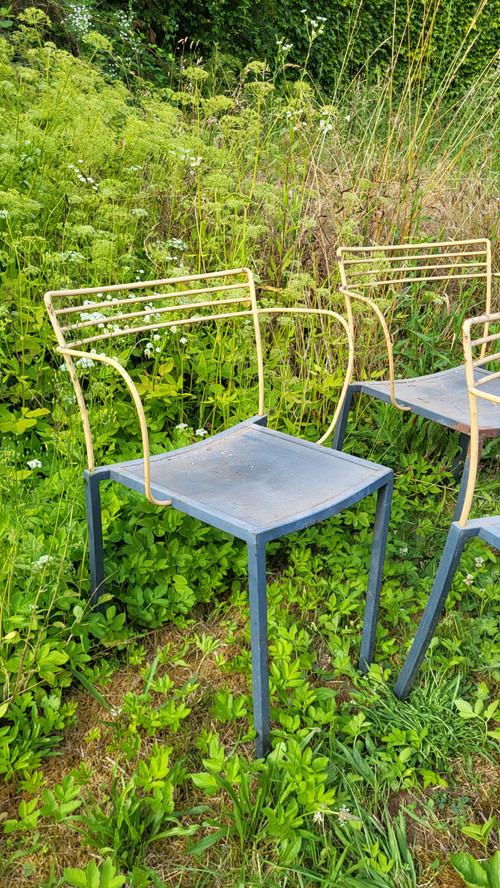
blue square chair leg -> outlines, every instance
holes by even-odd
[[[455,481],[459,481],[463,474],[469,446],[470,436],[464,433],[459,433],[459,447],[458,451],[454,457],[452,462],[451,469]]]
[[[342,406],[342,409],[336,423],[331,446],[334,450],[342,451],[346,430],[347,421],[353,394],[355,390],[352,386],[349,386]]]
[[[393,483],[392,479],[378,491],[376,508],[367,592],[360,653],[359,667],[362,672],[367,672],[373,657],[381,588],[392,496]]]
[[[256,758],[264,758],[270,750],[270,707],[268,653],[267,620],[266,561],[265,550],[265,543],[257,542],[248,544],[249,597],[251,642],[253,708],[254,728],[256,733],[255,744],[255,752]]]
[[[477,530],[460,527],[457,523],[451,523],[447,538],[434,583],[414,640],[394,688],[395,696],[403,700],[409,693],[433,635],[445,604],[465,543],[468,538],[477,534]]]
[[[102,530],[101,507],[99,484],[99,478],[89,473],[86,480],[85,491],[86,506],[89,546],[89,551],[91,586],[91,593],[90,604],[96,610],[102,612],[104,608],[97,603],[105,590],[104,577],[103,543]]]

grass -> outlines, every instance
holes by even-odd
[[[274,751],[265,765],[253,762],[245,553],[237,542],[176,513],[157,510],[128,492],[105,488],[103,498],[110,600],[106,616],[90,613],[82,474],[82,438],[69,380],[54,359],[52,337],[40,298],[45,289],[139,280],[248,265],[256,272],[262,302],[339,308],[335,246],[389,240],[492,236],[495,256],[498,213],[498,66],[493,59],[465,96],[459,89],[460,58],[437,84],[426,76],[431,62],[423,44],[398,92],[390,70],[374,81],[340,79],[335,97],[321,97],[305,71],[292,83],[286,63],[274,73],[255,60],[244,66],[218,55],[203,65],[185,55],[162,91],[140,82],[133,92],[109,74],[105,56],[75,58],[48,43],[42,11],[30,10],[0,45],[2,130],[0,159],[1,367],[1,539],[8,556],[0,568],[3,702],[0,706],[0,771],[2,775],[1,885],[189,886],[459,886],[449,854],[464,850],[488,858],[499,848],[496,822],[480,842],[474,829],[497,815],[499,753],[495,705],[500,681],[498,555],[476,540],[467,545],[446,610],[410,700],[399,704],[390,691],[429,592],[457,492],[448,471],[456,442],[420,420],[413,424],[385,407],[358,402],[345,449],[395,467],[396,486],[374,666],[366,679],[356,671],[369,551],[370,504],[269,546],[271,679]],[[232,332],[222,345],[209,334],[161,340],[159,359],[139,340],[131,357],[142,376],[153,449],[190,442],[198,429],[216,430],[234,413],[250,413],[254,387],[245,332]],[[342,354],[303,327],[275,324],[268,354],[275,421],[312,437],[327,417],[320,404],[337,391]],[[405,303],[399,323],[418,334],[411,365],[421,371],[457,356],[457,305],[449,321],[420,296]],[[138,440],[123,393],[97,372],[87,390],[93,417],[100,422],[97,450],[135,455]],[[494,443],[486,448],[477,507],[494,512],[498,489]],[[159,367],[173,388],[187,383],[190,399],[158,401],[152,379]],[[380,371],[371,334],[362,334],[357,370]],[[480,295],[475,289],[466,295],[464,312],[477,305]]]

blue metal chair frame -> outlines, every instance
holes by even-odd
[[[471,445],[470,468],[459,519],[452,521],[431,592],[414,640],[395,685],[394,692],[399,699],[404,699],[410,691],[444,608],[466,541],[473,537],[478,537],[496,549],[500,549],[500,516],[468,519],[477,475],[480,451],[479,406],[486,401],[492,409],[499,411],[500,397],[497,393],[497,383],[500,378],[500,372],[483,373],[483,364],[500,360],[500,353],[492,353],[473,359],[473,348],[488,346],[500,339],[500,333],[489,334],[490,324],[500,322],[500,314],[489,314],[467,320],[463,326],[463,338],[469,407],[470,411]],[[482,325],[483,335],[472,341],[471,328],[475,325]]]
[[[348,319],[354,336],[353,302],[360,302],[378,319],[383,332],[387,354],[388,380],[355,381],[350,384],[335,431],[332,446],[342,450],[353,393],[364,394],[459,432],[459,450],[453,461],[451,469],[457,481],[461,478],[454,518],[458,518],[462,510],[470,468],[469,446],[471,433],[465,369],[464,365],[423,376],[396,380],[391,334],[383,312],[374,297],[378,295],[392,296],[416,285],[437,288],[450,309],[450,300],[446,288],[476,281],[483,282],[485,289],[485,314],[491,313],[492,277],[491,245],[488,239],[475,240],[368,247],[342,247],[337,251],[342,283],[340,290],[345,296]],[[478,425],[480,447],[485,439],[500,436],[500,417],[492,404],[484,401],[479,407]],[[495,393],[500,394],[500,380],[495,383]]]
[[[241,317],[253,319],[260,381],[262,368],[262,350],[260,344],[260,320],[263,314],[283,313],[316,315],[336,320],[343,328],[349,344],[349,366],[341,397],[345,395],[352,366],[352,341],[346,321],[334,312],[312,309],[258,309],[252,275],[246,268],[210,275],[101,288],[99,297],[120,291],[113,304],[100,301],[74,306],[74,299],[98,293],[96,289],[46,293],[45,301],[63,354],[75,387],[86,434],[89,468],[85,473],[92,602],[96,607],[105,589],[105,575],[100,495],[100,483],[109,479],[146,495],[153,504],[168,505],[246,541],[248,558],[253,706],[256,757],[265,756],[270,749],[270,712],[267,629],[266,545],[269,541],[327,519],[375,492],[377,500],[359,666],[366,672],[373,655],[393,482],[391,469],[321,446],[332,430],[341,405],[319,444],[269,429],[263,407],[263,389],[259,386],[259,415],[190,446],[158,455],[150,456],[144,413],[137,390],[126,372],[116,359],[83,351],[82,347],[130,332],[209,320]],[[142,459],[95,467],[88,418],[73,359],[84,356],[110,365],[126,380],[141,422],[144,450]],[[107,312],[105,326],[114,308],[121,312],[119,332],[101,333],[98,322],[87,319],[95,312]],[[184,282],[199,288],[181,292],[185,302],[175,305],[166,302]],[[154,309],[141,307],[145,290],[153,290]],[[84,320],[67,324],[77,311]],[[213,312],[201,318],[199,311],[208,307]],[[225,284],[233,276],[238,276],[238,284]],[[174,312],[166,322],[161,312]]]

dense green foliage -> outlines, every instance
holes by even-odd
[[[216,45],[221,53],[230,53],[244,60],[250,57],[265,60],[272,66],[277,60],[283,45],[290,46],[287,56],[290,76],[295,79],[307,53],[311,33],[323,30],[322,40],[316,44],[310,55],[310,70],[316,84],[323,87],[327,93],[338,92],[339,79],[347,83],[361,71],[375,80],[384,77],[389,67],[397,83],[404,79],[409,65],[419,66],[424,55],[428,61],[420,74],[428,89],[440,83],[447,70],[463,62],[457,86],[463,89],[496,55],[500,40],[500,0],[481,2],[474,0],[414,0],[410,4],[385,0],[331,0],[311,6],[301,0],[243,0],[194,0],[190,2],[179,0],[166,4],[157,0],[134,0],[129,6],[129,21],[137,36],[141,35],[146,45],[161,53],[176,53],[180,45],[195,45],[197,55],[210,58]],[[66,3],[63,10],[80,9],[104,24],[108,10],[110,36],[117,7],[123,17],[123,5],[112,1],[98,6],[89,1],[83,4]]]

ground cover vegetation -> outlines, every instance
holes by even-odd
[[[54,346],[41,295],[48,289],[137,281],[246,265],[255,270],[262,302],[342,308],[334,256],[337,244],[491,236],[495,249],[499,211],[498,62],[491,54],[464,87],[460,72],[476,33],[468,31],[437,80],[428,28],[392,37],[390,63],[375,77],[352,77],[347,57],[331,93],[320,92],[308,71],[327,29],[304,12],[301,69],[283,42],[272,65],[217,53],[204,60],[184,42],[173,61],[158,53],[159,86],[146,76],[151,47],[141,43],[129,17],[115,35],[87,20],[4,7],[0,45],[1,476],[0,749],[2,817],[0,884],[53,886],[347,886],[498,885],[500,621],[498,555],[476,540],[468,544],[444,615],[411,698],[399,704],[390,691],[427,598],[457,492],[448,470],[456,443],[449,435],[377,405],[360,403],[346,439],[347,450],[395,467],[396,485],[374,665],[366,678],[356,670],[373,513],[371,503],[268,547],[273,751],[266,762],[253,762],[246,555],[237,541],[174,512],[157,509],[123,489],[103,491],[109,599],[105,615],[90,612],[83,487],[84,449],[72,387]],[[252,412],[256,390],[245,329],[233,328],[223,342],[217,332],[180,329],[135,342],[130,357],[140,376],[154,451],[190,442]],[[345,354],[303,328],[285,323],[272,327],[268,358],[273,424],[313,437],[324,427],[328,402],[338,394]],[[439,290],[400,300],[392,309],[400,368],[417,372],[449,366],[458,357],[461,316],[481,306],[481,293],[475,288],[447,315]],[[140,440],[125,393],[108,374],[84,363],[79,367],[97,434],[98,459],[139,453]],[[497,452],[494,442],[485,448],[477,510],[498,512]],[[357,372],[382,373],[375,329],[365,327],[357,346]],[[72,53],[58,41],[62,24],[73,40]],[[407,75],[393,77],[403,46]]]

